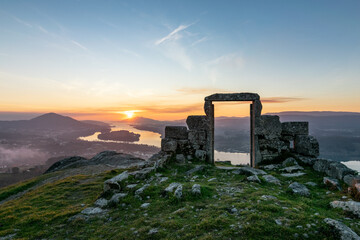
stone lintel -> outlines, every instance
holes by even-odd
[[[205,97],[205,101],[251,101],[260,100],[260,96],[258,94],[254,93],[216,93],[209,96]]]

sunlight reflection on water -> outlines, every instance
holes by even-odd
[[[224,152],[214,151],[214,157],[215,161],[231,161],[232,165],[249,165],[250,163],[250,154],[248,153],[236,153]]]
[[[349,168],[357,171],[360,172],[360,161],[356,160],[352,160],[354,161],[341,162]]]

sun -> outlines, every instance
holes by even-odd
[[[131,118],[133,118],[135,111],[124,111],[123,114],[127,116],[126,117],[130,119]]]

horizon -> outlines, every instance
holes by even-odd
[[[261,1],[255,3],[251,1],[229,1],[227,5],[219,1],[205,2],[179,2],[155,1],[149,2],[127,1],[109,2],[87,1],[53,1],[36,0],[32,1],[1,1],[0,6],[0,66],[0,112],[44,113],[53,111],[72,114],[80,119],[111,120],[121,119],[125,116],[141,116],[159,120],[171,120],[182,119],[189,115],[203,114],[203,97],[216,92],[257,92],[261,97],[264,113],[291,111],[333,111],[360,112],[359,78],[360,74],[360,33],[358,29],[360,1],[348,1],[341,3],[334,1],[303,2]],[[249,105],[240,103],[216,103],[216,116],[249,116]]]

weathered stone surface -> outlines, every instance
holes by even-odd
[[[260,150],[264,150],[264,149],[268,150],[272,150],[279,153],[279,152],[284,151],[285,151],[289,150],[289,146],[287,143],[276,138],[272,139],[259,139],[258,142]]]
[[[251,101],[260,100],[260,96],[258,94],[254,93],[216,93],[209,96],[205,97],[205,101]]]
[[[350,186],[354,186],[355,184],[360,183],[360,175],[356,175],[348,174],[349,175],[345,175],[343,179],[346,184]]]
[[[169,185],[165,190],[165,192],[172,192],[180,185],[182,184],[175,182],[174,182],[170,184]]]
[[[119,203],[120,199],[125,197],[126,195],[127,197],[127,193],[116,193],[118,194],[114,194],[109,201],[109,203],[115,204]]]
[[[134,175],[134,178],[137,179],[145,179],[151,172],[155,171],[155,168],[153,167],[147,167],[149,168],[144,168],[142,169],[131,173],[131,175]]]
[[[144,184],[143,186],[135,191],[135,195],[142,195],[146,188],[147,188],[151,185],[147,184]]]
[[[209,129],[209,124],[208,119],[206,115],[190,115],[189,117],[188,115],[186,122],[189,129],[190,130],[201,130],[205,131]]]
[[[296,166],[292,166],[281,169],[279,170],[285,172],[290,173],[301,170],[304,170],[304,168],[298,165],[294,165]]]
[[[291,193],[299,195],[304,196],[309,196],[310,194],[310,192],[306,186],[297,182],[294,182],[292,183],[287,187],[293,192]]]
[[[198,184],[194,184],[192,187],[192,194],[197,195],[201,195],[201,186]]]
[[[266,172],[262,170],[249,167],[241,167],[233,171],[233,173],[243,175],[248,175],[246,176],[253,175],[262,175],[267,174]]]
[[[360,202],[350,201],[334,201],[329,204],[334,208],[340,208],[346,211],[350,212],[360,218]]]
[[[175,152],[177,148],[177,141],[173,140],[174,139],[165,138],[161,140],[161,150],[165,152]]]
[[[266,170],[273,170],[277,169],[282,165],[278,164],[271,164],[267,165],[264,165],[262,168]]]
[[[207,144],[206,143],[206,132],[201,130],[200,131],[194,130],[189,130],[188,139],[190,143],[190,144],[195,145],[199,145],[199,146]]]
[[[103,198],[100,198],[96,200],[94,204],[96,207],[104,208],[105,207],[108,205],[108,200],[107,200]]]
[[[295,139],[295,151],[300,154],[308,156],[312,156],[317,157],[319,156],[319,144],[315,137],[307,135],[297,135]]]
[[[282,134],[285,135],[295,136],[298,135],[308,135],[309,133],[309,123],[307,122],[283,122],[282,125]]]
[[[298,165],[297,161],[293,158],[291,157],[288,158],[282,162],[282,166],[284,167],[295,166],[293,165]]]
[[[357,234],[344,224],[342,222],[334,220],[335,219],[325,218],[324,221],[327,224],[332,227],[339,233],[340,237],[341,240],[360,240],[360,238]]]
[[[307,173],[302,172],[298,172],[296,173],[285,173],[281,174],[281,176],[286,177],[297,177],[305,175]]]
[[[331,187],[336,188],[340,190],[341,190],[341,187],[339,181],[337,179],[326,177],[323,178],[323,183],[326,185],[330,185]]]
[[[144,208],[148,208],[150,205],[150,203],[144,203],[139,207]]]
[[[99,214],[104,212],[104,210],[98,207],[89,207],[85,209],[80,213],[87,215],[90,215]]]
[[[177,154],[176,157],[176,162],[180,164],[185,164],[187,160],[186,159],[184,155],[182,154]]]
[[[253,182],[261,183],[261,180],[259,179],[257,175],[251,175],[253,176],[248,176],[246,179],[248,180],[246,181]]]
[[[313,167],[314,170],[320,172],[325,172],[328,168],[331,163],[333,163],[333,161],[332,160],[324,159],[319,159],[315,161]]]
[[[254,109],[254,113],[255,117],[259,117],[261,116],[262,106],[261,101],[259,100],[255,100],[254,102],[253,100]]]
[[[195,157],[202,161],[205,161],[206,157],[206,151],[202,150],[196,150],[195,153]]]
[[[165,138],[175,139],[182,140],[186,140],[188,137],[188,132],[187,127],[181,126],[166,126],[165,129]]]
[[[326,174],[331,177],[336,178],[340,180],[342,180],[343,179],[345,175],[351,174],[355,174],[356,173],[354,170],[350,169],[346,166],[343,164],[339,162],[331,162],[328,167],[325,171]]]
[[[277,178],[271,175],[264,175],[262,176],[264,180],[265,182],[266,180],[266,182],[275,184],[280,185],[280,180]]]
[[[280,136],[282,131],[282,127],[279,118],[279,116],[273,115],[263,115],[261,116],[256,118],[255,136],[256,135],[262,136],[268,139],[272,139],[281,137]]]
[[[314,187],[318,185],[317,184],[313,182],[306,182],[305,184],[309,186],[310,186]]]
[[[177,199],[181,199],[183,194],[182,190],[183,188],[182,184],[179,184],[174,193],[174,195]]]
[[[127,171],[124,171],[124,172],[112,178],[105,181],[104,184],[104,192],[106,192],[110,190],[121,190],[120,182],[124,181],[124,180],[128,179],[129,175]]]
[[[304,156],[300,155],[296,155],[296,156],[299,160],[301,162],[306,165],[313,166],[315,162],[317,159],[313,157]]]

